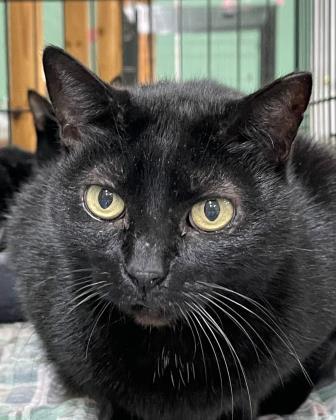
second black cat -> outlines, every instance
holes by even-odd
[[[58,130],[58,125],[51,104],[42,96],[32,90],[28,92],[29,104],[32,112],[37,139],[37,149],[36,154],[29,153],[13,146],[4,147],[0,149],[0,222],[5,219],[7,210],[13,196],[27,180],[31,176],[33,169],[36,164],[41,165],[54,158],[60,153],[60,144]]]

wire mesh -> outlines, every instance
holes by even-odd
[[[314,82],[311,104],[310,105],[310,126],[311,132],[316,139],[336,145],[335,137],[336,133],[335,121],[336,111],[335,103],[336,99],[335,95],[336,73],[335,63],[336,15],[336,6],[333,0],[300,2],[300,10],[308,14],[312,21],[311,40],[310,50],[309,46],[305,45],[307,52],[311,56],[310,63],[310,67],[313,74]]]
[[[335,121],[336,107],[336,2],[331,0],[138,0],[103,0],[118,2],[122,5],[122,79],[129,85],[139,80],[143,82],[165,78],[179,80],[194,78],[211,78],[247,93],[251,92],[275,78],[295,70],[309,70],[313,72],[314,84],[310,108],[302,126],[318,140],[336,145],[336,125]],[[0,79],[0,138],[10,142],[10,125],[13,116],[30,111],[25,107],[18,108],[12,107],[10,87],[9,44],[8,1],[0,4],[0,20],[3,24],[0,30],[0,43],[4,43],[7,66],[0,66],[0,71],[4,73]],[[57,16],[64,7],[64,0],[55,0],[55,2],[44,1],[44,30],[45,44],[51,42],[63,47],[65,43],[64,16]],[[87,31],[89,39],[90,67],[94,70],[98,70],[96,37],[97,25],[97,1],[87,2],[89,18]],[[33,34],[37,46],[37,33]]]

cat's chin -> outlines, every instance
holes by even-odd
[[[134,322],[144,327],[154,327],[158,328],[165,327],[169,326],[171,324],[171,320],[161,317],[153,315],[142,313],[144,314],[141,313],[134,315]]]
[[[154,327],[158,328],[167,327],[171,325],[173,321],[170,317],[164,315],[161,311],[154,310],[148,309],[150,308],[145,308],[140,305],[133,305],[131,316],[135,323],[144,327]]]

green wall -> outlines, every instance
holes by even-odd
[[[63,48],[64,46],[64,25],[63,2],[59,0],[55,0],[51,1],[47,0],[43,0],[43,19],[44,37],[44,41],[45,45],[56,45]]]
[[[210,77],[231,86],[239,88],[247,92],[254,90],[259,86],[260,74],[260,35],[257,30],[246,30],[241,33],[241,41],[240,60],[237,58],[237,33],[233,31],[223,33],[215,32],[210,35],[211,49],[208,53],[208,35],[204,33],[186,33],[182,35],[182,79]],[[283,5],[277,7],[276,26],[275,76],[279,76],[294,71],[294,0],[285,0]],[[43,15],[44,41],[45,45],[51,44],[64,47],[63,12],[63,0],[43,0]],[[174,34],[169,34],[155,36],[155,71],[157,79],[167,78],[172,79],[175,75],[174,50]],[[5,43],[5,5],[0,0],[0,107],[4,107],[7,96],[7,65]],[[207,7],[208,0],[183,0],[182,5]],[[241,0],[242,5],[266,5],[268,1],[274,4],[274,0]],[[173,6],[175,0],[153,0],[154,4],[169,5]],[[212,7],[222,4],[224,0],[209,0]],[[207,58],[209,53],[211,59],[211,63],[208,74]],[[240,62],[240,84],[238,78],[238,65],[239,60]]]
[[[2,2],[0,2],[0,109],[3,109],[7,107],[7,86],[8,82],[7,73],[7,61],[6,40],[6,36],[5,31],[6,27],[5,22],[5,4]]]
[[[284,5],[277,8],[276,31],[276,40],[275,71],[276,77],[292,72],[295,67],[295,10],[294,8],[295,4],[294,0],[287,0]]]
[[[208,54],[208,39],[206,33],[182,33],[182,79],[209,77],[247,92],[257,89],[260,84],[260,44],[261,38],[258,30],[242,30],[241,35],[241,43],[239,58],[237,47],[237,35],[236,31],[228,32],[213,32],[210,36],[211,50]],[[285,0],[283,5],[277,7],[276,11],[275,40],[275,77],[284,74],[294,71],[294,0]],[[155,36],[156,79],[166,78],[171,79],[175,78],[174,51],[174,34],[161,34]],[[270,1],[273,5],[275,0],[242,0],[241,5],[260,6],[266,6]],[[183,0],[182,5],[208,7],[208,0]],[[154,0],[155,4],[174,7],[174,0]],[[210,6],[216,6],[223,4],[223,0],[210,0]],[[207,58],[209,53],[211,60],[210,71],[208,72]],[[240,69],[238,73],[238,64]]]

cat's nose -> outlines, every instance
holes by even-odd
[[[146,293],[152,289],[159,285],[165,280],[166,274],[162,268],[158,267],[151,267],[147,270],[139,270],[131,264],[125,267],[129,277],[133,284],[143,292]]]

